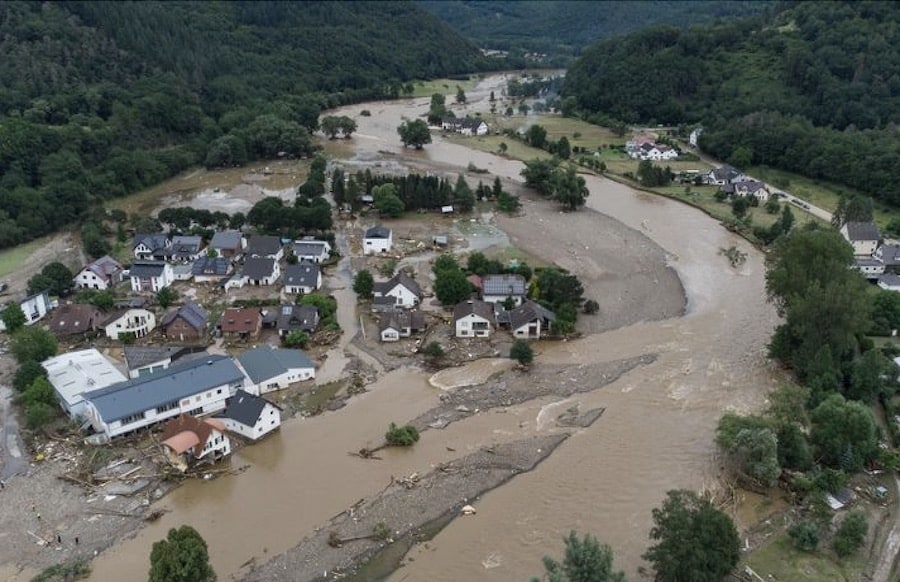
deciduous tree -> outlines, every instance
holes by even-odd
[[[374,280],[371,272],[366,269],[361,269],[355,276],[353,282],[353,290],[360,298],[367,299],[372,296],[374,284]]]
[[[652,512],[654,524],[649,537],[655,542],[642,557],[654,565],[657,581],[676,582],[688,580],[692,582],[720,582],[724,576],[731,572],[740,558],[740,542],[734,525],[727,515],[713,507],[711,503],[691,491],[675,490],[668,492],[663,505]]]
[[[814,409],[811,414],[812,426],[810,433],[810,440],[824,464],[850,472],[856,472],[862,469],[865,463],[873,458],[877,451],[877,440],[875,424],[870,411],[866,406],[858,402],[845,400],[840,394],[832,394]]]
[[[599,543],[596,537],[589,534],[585,535],[583,539],[578,537],[575,531],[571,531],[568,537],[564,538],[565,548],[562,564],[547,555],[543,559],[547,582],[625,582],[625,573],[613,569],[613,554],[611,549],[608,545]],[[540,582],[540,578],[532,578],[532,582]]]
[[[177,529],[170,529],[165,540],[156,541],[153,545],[150,557],[151,566],[149,576],[149,582],[215,582],[216,576],[209,562],[207,544],[195,529],[186,524]]]
[[[19,329],[25,326],[27,319],[19,304],[17,303],[9,303],[0,314],[0,318],[4,324],[6,332],[11,334],[15,332]]]
[[[422,149],[425,144],[431,143],[432,140],[429,128],[425,121],[419,119],[409,121],[404,121],[398,128],[398,133],[404,146],[408,147],[412,145],[416,149]]]
[[[51,332],[36,326],[22,328],[16,331],[10,344],[10,350],[20,365],[29,360],[40,362],[56,354],[58,345],[55,337]]]

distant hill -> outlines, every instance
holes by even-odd
[[[562,94],[570,107],[598,120],[614,118],[630,123],[701,124],[706,128],[701,144],[704,149],[737,165],[768,165],[847,185],[893,205],[900,206],[900,142],[897,138],[897,125],[900,120],[900,5],[888,2],[802,2],[785,6],[771,15],[685,31],[660,27],[591,46],[568,70]]]
[[[79,219],[106,199],[139,189],[205,160],[212,147],[221,165],[233,165],[282,152],[299,155],[310,151],[309,133],[322,108],[353,101],[397,95],[405,81],[478,71],[488,65],[475,46],[418,5],[406,2],[27,2],[0,2],[0,247],[21,243]]]
[[[599,40],[622,35],[656,24],[667,24],[679,27],[721,19],[728,19],[761,13],[774,3],[769,1],[743,2],[700,0],[694,1],[663,0],[629,1],[565,1],[427,0],[421,0],[420,4],[427,10],[439,17],[482,48],[537,52],[552,55],[576,55],[583,48]]]

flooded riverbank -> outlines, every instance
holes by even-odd
[[[749,410],[759,407],[776,380],[765,357],[765,346],[775,322],[774,310],[765,302],[763,256],[699,211],[596,177],[588,177],[588,208],[566,215],[545,201],[526,200],[523,217],[496,219],[513,245],[542,260],[572,269],[585,283],[586,295],[601,303],[601,316],[580,322],[586,337],[572,342],[541,343],[535,365],[560,365],[560,382],[566,379],[565,367],[657,353],[655,360],[628,372],[600,391],[570,396],[564,407],[606,408],[602,421],[579,430],[537,468],[485,496],[474,519],[455,520],[425,548],[416,548],[391,580],[523,580],[540,572],[540,556],[561,552],[561,537],[573,528],[594,534],[614,548],[617,566],[633,577],[647,544],[651,509],[659,504],[668,488],[712,485],[717,473],[712,433],[723,409]],[[406,422],[437,406],[441,390],[428,385],[425,373],[402,369],[386,374],[342,410],[309,419],[288,421],[271,440],[240,450],[230,462],[252,467],[241,475],[187,484],[158,504],[169,511],[163,518],[96,559],[91,580],[139,579],[146,575],[150,546],[171,527],[190,522],[208,542],[213,564],[222,579],[243,576],[245,563],[260,563],[287,549],[358,500],[381,491],[393,476],[422,472],[482,447],[538,434],[546,427],[539,422],[543,409],[559,399],[544,398],[469,417],[440,431],[428,431],[412,450],[385,451],[383,462],[366,462],[346,453],[379,444],[389,421]],[[445,142],[439,137],[421,153],[403,149],[395,132],[403,117],[413,118],[427,109],[427,99],[361,104],[338,112],[356,117],[360,129],[350,142],[326,145],[354,159],[395,158],[413,167],[430,167],[444,172],[464,171],[470,162],[512,184],[521,183],[519,162]],[[748,253],[748,261],[737,271],[717,251],[735,245]],[[475,91],[470,94],[470,111],[486,106]],[[343,367],[334,359],[324,376],[339,376]],[[500,77],[492,77],[484,86],[501,87]],[[371,110],[373,117],[357,117],[362,108]]]

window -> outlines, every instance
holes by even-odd
[[[136,414],[125,417],[121,420],[121,424],[124,425],[130,424],[136,422],[145,418],[145,412],[141,412]]]
[[[217,395],[221,395],[222,393],[222,389],[217,389],[216,393]]]
[[[178,408],[178,401],[173,401],[162,405],[156,408],[156,413],[161,414],[167,411],[172,410]]]

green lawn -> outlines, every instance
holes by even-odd
[[[448,105],[455,100],[457,90],[457,86],[462,87],[463,91],[468,91],[474,88],[478,81],[478,76],[471,76],[467,81],[446,79],[439,79],[427,81],[420,81],[414,82],[414,90],[413,97],[429,97],[436,93],[440,93],[446,96]]]
[[[43,239],[39,239],[34,241],[1,251],[0,252],[0,278],[5,277],[21,267],[32,254],[47,241]]]
[[[748,565],[765,580],[814,580],[818,582],[854,582],[862,579],[865,561],[861,554],[840,563],[835,562],[829,557],[819,552],[804,552],[793,547],[786,533],[782,532],[766,545],[752,552],[742,563]]]

